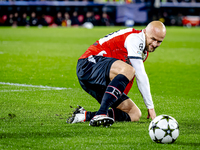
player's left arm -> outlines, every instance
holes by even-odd
[[[144,65],[142,59],[136,59],[132,58],[132,60],[130,57],[130,61],[132,65],[136,72],[135,74],[138,88],[141,93],[144,100],[146,106],[148,110],[148,114],[147,118],[151,117],[153,120],[156,116],[156,114],[154,109],[154,105],[152,100],[152,96],[150,90],[150,86],[148,77],[146,73]]]
[[[156,114],[154,109],[154,105],[152,100],[152,96],[151,96],[149,80],[144,67],[143,60],[147,59],[148,53],[144,54],[143,53],[142,49],[144,49],[145,43],[145,39],[143,34],[141,33],[139,34],[131,34],[126,38],[125,43],[125,48],[126,48],[128,52],[128,56],[130,60],[130,61],[136,72],[135,75],[138,87],[143,97],[143,99],[148,110],[148,114],[147,118],[151,117],[153,120],[156,116]]]

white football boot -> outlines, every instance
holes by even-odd
[[[82,122],[85,122],[86,120],[86,115],[87,111],[83,108],[84,107],[78,106],[78,108],[76,108],[71,117],[68,118],[66,122],[70,124]]]
[[[98,126],[103,125],[103,127],[107,127],[111,126],[114,122],[114,119],[110,117],[109,117],[106,115],[97,115],[93,117],[90,121],[89,126]]]

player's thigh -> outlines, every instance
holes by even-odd
[[[139,121],[139,120],[141,116],[141,112],[139,108],[137,106],[131,99],[128,99],[124,101],[117,106],[117,108],[127,113],[127,115],[128,113],[131,119],[131,121]]]
[[[135,69],[130,65],[120,60],[116,60],[118,61],[115,61],[112,65],[110,69],[110,78],[111,80],[116,76],[119,74],[123,74],[124,75],[130,80],[134,77],[135,71]]]

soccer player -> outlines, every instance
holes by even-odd
[[[85,53],[79,58],[77,66],[77,74],[80,84],[84,90],[96,99],[100,104],[100,109],[96,112],[92,112],[86,111],[83,107],[79,106],[67,121],[69,123],[73,123],[90,121],[89,126],[110,126],[116,121],[139,121],[141,115],[141,111],[137,106],[127,95],[133,83],[134,78],[136,78],[138,88],[143,98],[145,104],[148,110],[147,118],[155,119],[156,115],[150,90],[150,86],[148,76],[147,76],[143,62],[147,57],[149,52],[154,52],[156,48],[160,46],[166,35],[166,29],[164,24],[159,21],[153,21],[148,24],[146,28],[142,30],[137,30],[133,28],[122,29],[107,35],[97,41],[87,49]]]

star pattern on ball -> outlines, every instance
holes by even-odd
[[[170,116],[164,115],[163,116],[161,120],[164,119],[168,120],[166,121],[169,122],[170,118],[171,120]]]
[[[166,129],[162,129],[165,133],[164,137],[166,137],[168,134],[171,138],[172,136],[172,132],[176,129],[171,129],[169,125],[168,124],[168,128]]]

